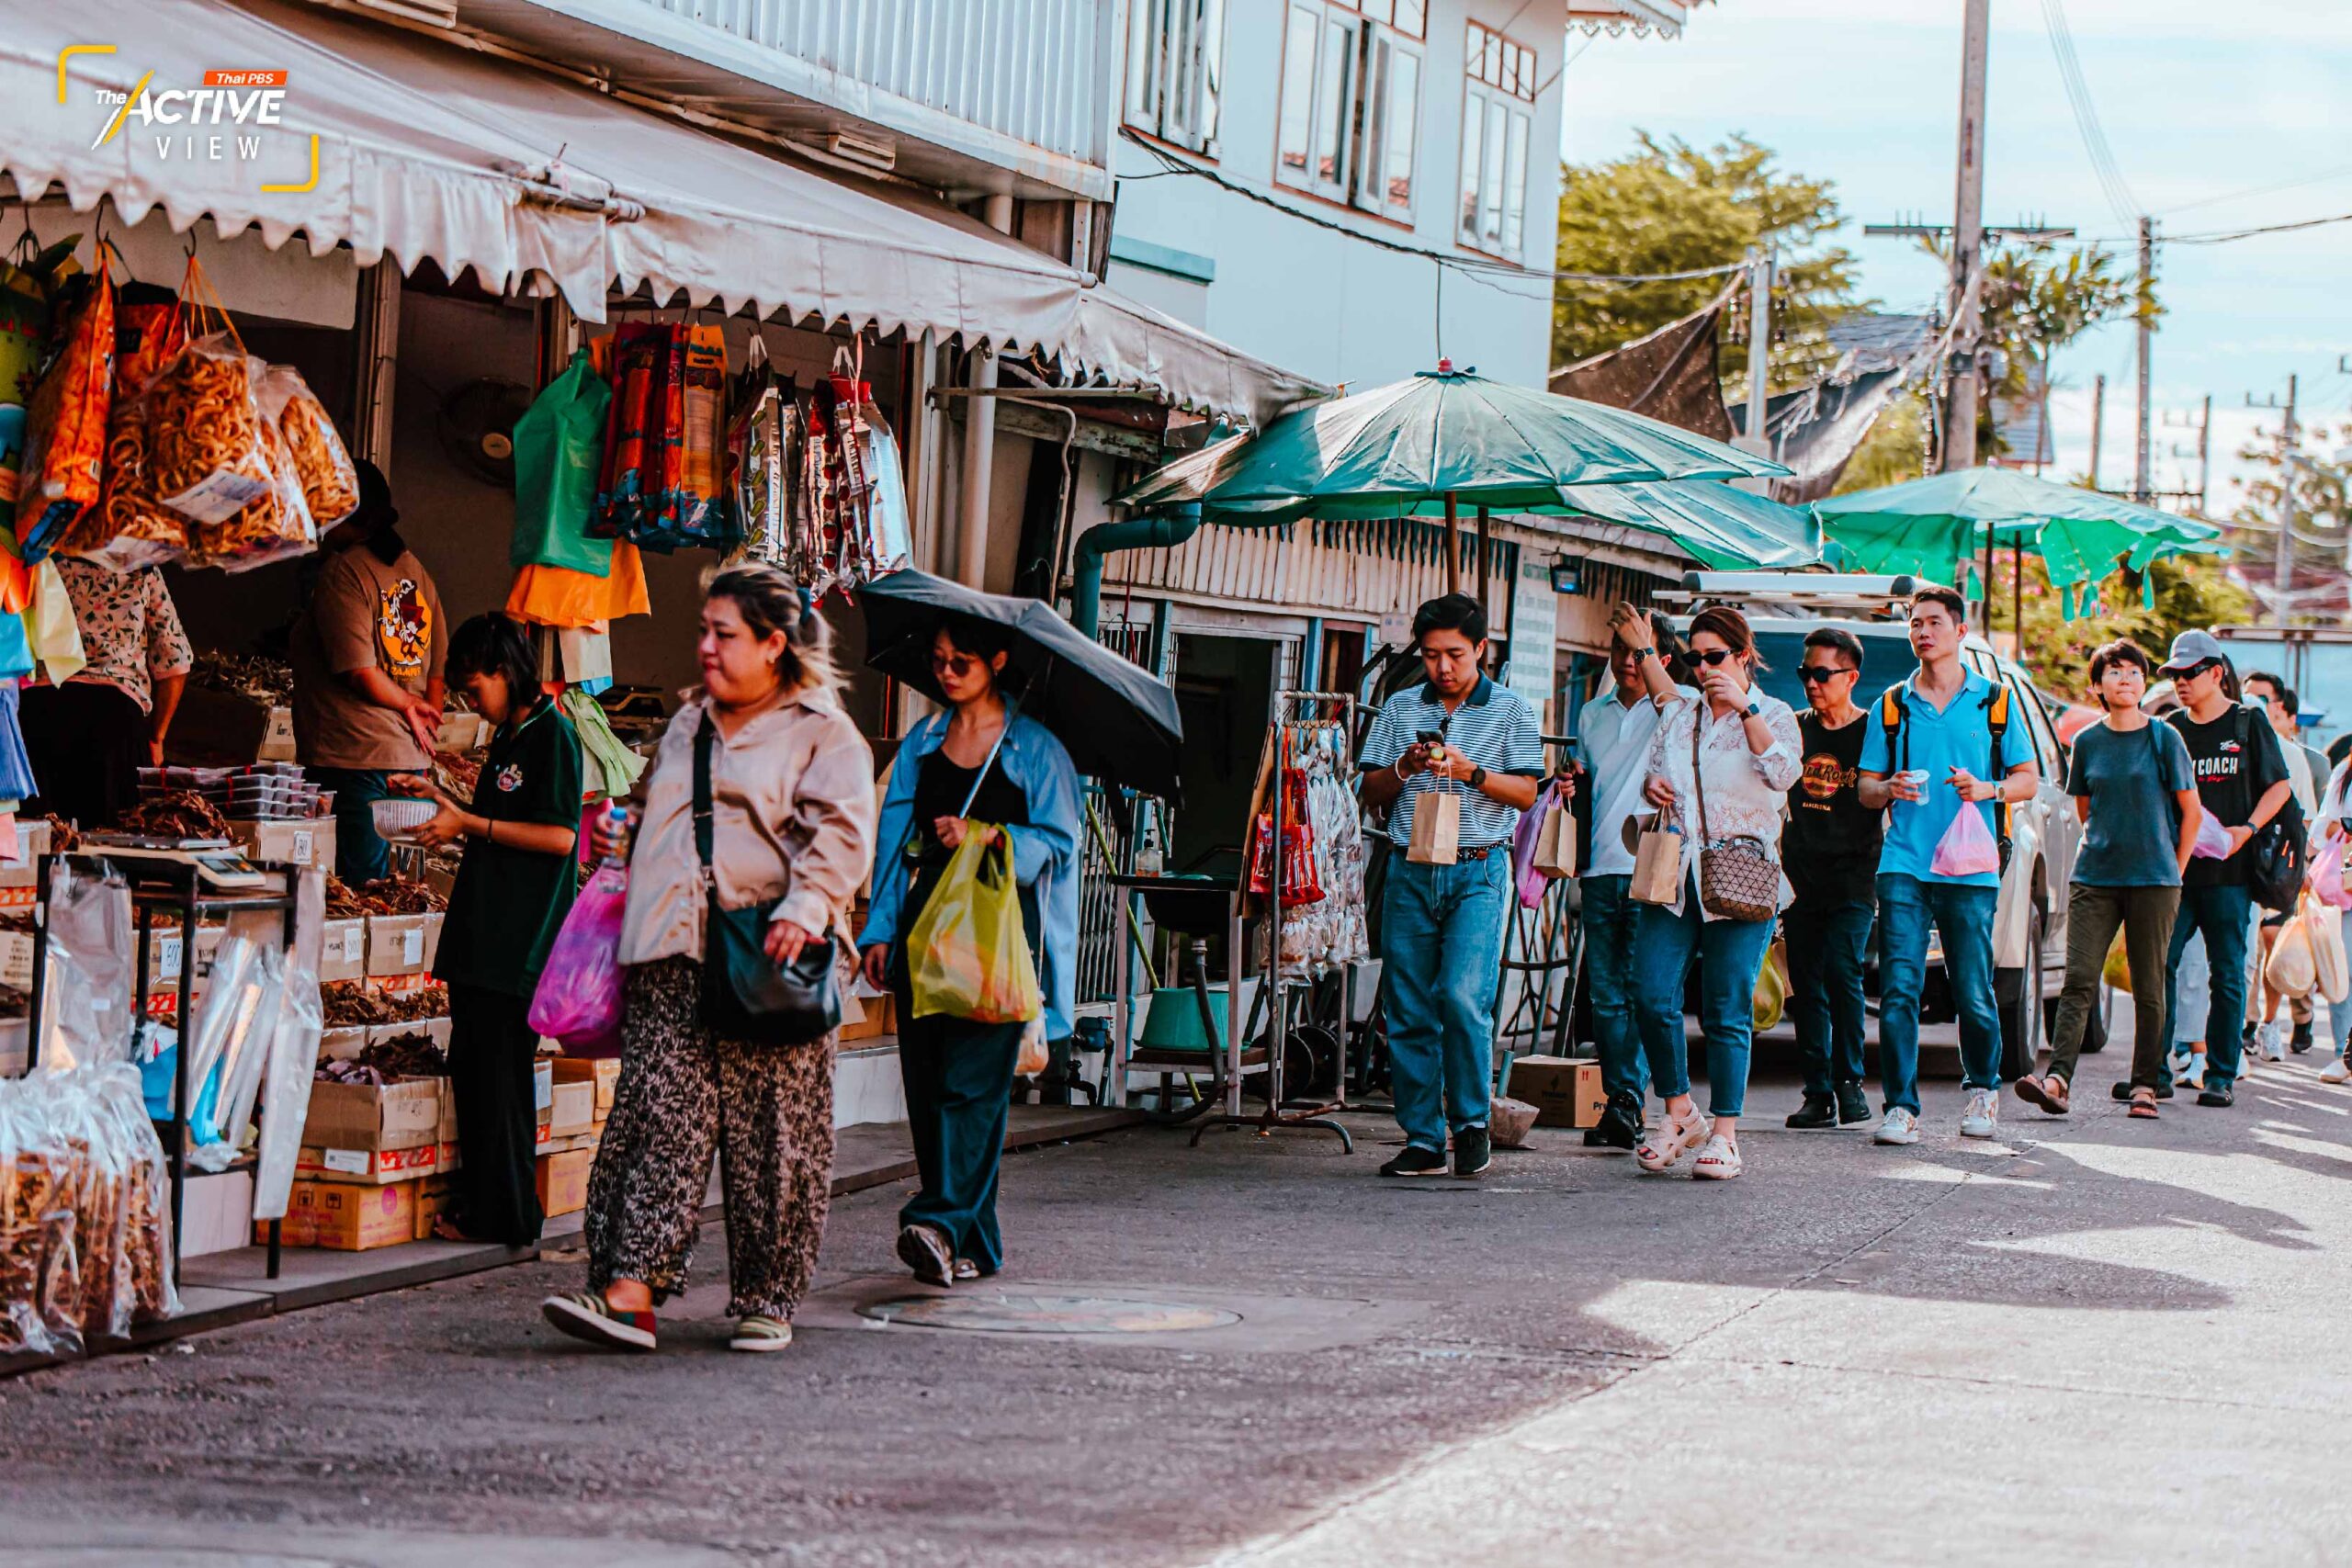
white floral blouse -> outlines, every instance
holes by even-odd
[[[1696,724],[1705,794],[1705,819],[1713,843],[1745,835],[1761,840],[1769,858],[1777,863],[1787,793],[1802,773],[1802,741],[1796,718],[1788,705],[1758,691],[1759,715],[1771,735],[1771,744],[1760,753],[1749,750],[1742,712],[1716,718],[1704,697],[1680,699],[1667,710],[1650,744],[1646,776],[1664,778],[1675,793],[1674,818],[1693,851],[1700,847],[1701,813],[1692,774],[1692,730]],[[1695,852],[1685,861],[1695,864]]]

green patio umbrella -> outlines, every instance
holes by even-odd
[[[1786,505],[1722,482],[1649,482],[1566,487],[1561,492],[1561,506],[1532,509],[1548,513],[1565,510],[1667,536],[1710,570],[1798,570],[1822,564],[1824,553],[1820,524],[1805,508]]]
[[[1439,370],[1291,412],[1253,437],[1210,446],[1159,469],[1117,499],[1122,505],[1140,509],[1198,502],[1209,519],[1265,525],[1304,517],[1334,520],[1452,513],[1461,505],[1510,513],[1561,508],[1561,487],[1615,485],[1639,481],[1781,476],[1791,471],[1778,463],[1628,411],[1484,378],[1442,363]]]
[[[1859,570],[1880,574],[1909,573],[1948,582],[1958,575],[1959,562],[1989,543],[2034,548],[2042,555],[2052,585],[2062,589],[2068,618],[2087,606],[2098,582],[2120,561],[2137,572],[2163,555],[2219,553],[2219,527],[2102,493],[1996,468],[1978,467],[1820,501],[1814,505],[1826,534],[1843,547]]]

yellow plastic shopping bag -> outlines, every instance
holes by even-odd
[[[1041,1012],[1040,987],[1025,935],[1009,840],[1001,829],[984,836],[973,823],[909,933],[908,947],[912,1007],[916,1018],[944,1015],[989,1023],[1027,1021]]]

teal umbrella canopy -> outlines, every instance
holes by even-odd
[[[1823,564],[1824,547],[1819,523],[1811,513],[1713,480],[1567,487],[1561,491],[1561,505],[1577,513],[1667,536],[1710,570],[1799,570]]]
[[[1459,505],[1510,513],[1561,508],[1561,488],[1660,480],[1781,476],[1786,467],[1677,427],[1616,408],[1503,383],[1442,367],[1440,370],[1292,412],[1252,438],[1216,445],[1165,467],[1117,499],[1136,509],[1199,502],[1207,517],[1231,523],[1268,525],[1308,516],[1331,520],[1399,516],[1435,510],[1451,495]]]

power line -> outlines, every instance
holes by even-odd
[[[2062,0],[2041,0],[2046,28],[2064,86],[2086,151],[2112,212],[2119,223],[2132,223],[2142,210],[2123,175],[2101,126],[2074,43]]]
[[[2166,217],[2243,199],[2282,193],[2352,176],[2352,164],[2318,174],[2267,185],[2238,189],[2181,204],[2166,209],[2155,216]]]
[[[2268,234],[2295,231],[2339,223],[2352,221],[2352,212],[2224,231],[2212,231],[2198,234],[2167,236],[2167,243],[2220,244]]]

